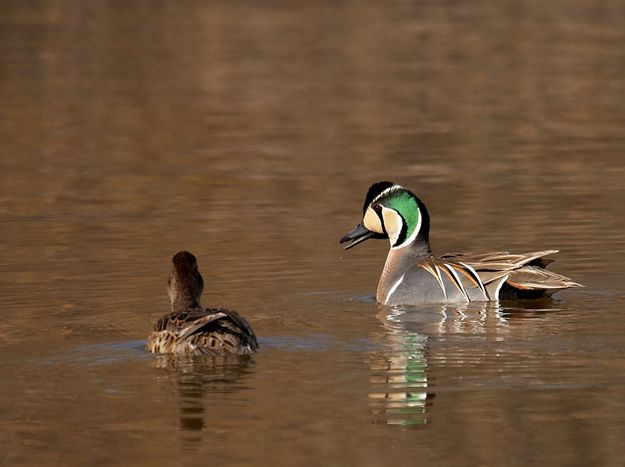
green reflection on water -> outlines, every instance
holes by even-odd
[[[427,364],[424,351],[427,340],[426,336],[411,332],[392,330],[382,338],[386,341],[369,355],[369,365],[371,369],[369,403],[371,412],[374,417],[374,423],[398,424],[403,425],[421,425],[427,423],[426,412],[426,405],[428,381],[426,372]]]

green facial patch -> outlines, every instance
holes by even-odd
[[[405,238],[401,239],[400,243],[411,236],[414,232],[418,224],[419,218],[419,210],[417,202],[414,196],[410,193],[402,189],[390,193],[382,203],[386,207],[394,209],[401,215],[405,222],[406,226]]]

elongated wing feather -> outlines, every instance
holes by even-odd
[[[226,313],[231,320],[243,331],[248,335],[253,337],[254,342],[256,343],[256,338],[253,330],[251,326],[245,318],[235,311],[233,310],[222,309],[221,312]]]
[[[443,255],[441,259],[452,262],[462,262],[470,265],[479,271],[483,271],[487,270],[494,271],[508,271],[513,270],[551,254],[555,254],[559,250],[543,250],[545,251],[531,252],[520,254],[511,254],[507,252],[496,252],[477,254],[470,253],[452,254]]]
[[[556,250],[544,250],[542,251],[513,254],[506,252],[495,252],[476,254],[470,253],[442,255],[441,259],[457,266],[469,266],[474,269],[488,291],[489,296],[496,297],[500,288],[504,284],[518,290],[525,291],[531,290],[538,291],[542,290],[548,293],[561,289],[573,287],[581,287],[581,285],[562,275],[543,269],[554,260],[543,257],[559,252]]]
[[[175,339],[180,342],[186,339],[193,334],[197,332],[201,332],[202,328],[215,321],[228,316],[224,313],[220,312],[214,312],[216,313],[207,314],[192,321],[187,323],[187,325],[179,330]]]
[[[507,282],[512,286],[522,289],[558,289],[574,287],[580,287],[581,285],[562,275],[540,268],[532,266],[526,266],[512,272]]]

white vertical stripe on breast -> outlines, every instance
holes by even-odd
[[[391,296],[396,290],[398,287],[403,281],[405,274],[401,276],[399,280],[396,281],[390,289],[386,297],[385,302],[384,304],[388,304],[388,302]]]

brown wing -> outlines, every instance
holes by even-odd
[[[197,327],[193,333],[186,333],[185,340],[189,340],[189,344],[197,348],[199,353],[215,355],[254,353],[258,347],[257,340],[253,330],[247,321],[235,311],[220,308],[205,310],[208,312],[221,315],[218,319],[210,321],[202,325]]]
[[[185,310],[169,313],[158,320],[154,328],[155,332],[166,331],[176,334],[185,333],[190,330],[194,329],[198,325],[205,324],[226,315],[215,310],[211,313],[207,313],[207,311],[199,308]]]
[[[147,347],[149,351],[156,353],[173,353],[217,355],[253,353],[258,347],[255,335],[249,323],[237,313],[233,311],[219,308],[205,309],[191,309],[180,312],[173,312],[161,318],[156,324],[154,330],[148,338]]]
[[[469,253],[455,254],[446,254],[440,258],[452,262],[461,262],[469,265],[479,271],[511,271],[519,268],[527,264],[537,263],[540,259],[548,264],[554,260],[544,260],[543,257],[548,255],[557,253],[559,250],[543,250],[545,251],[532,252],[517,254],[513,254],[506,252],[494,252],[478,254]]]
[[[507,252],[495,252],[480,254],[467,253],[463,254],[447,254],[441,257],[448,262],[463,265],[467,265],[474,269],[482,281],[492,298],[499,297],[498,293],[502,285],[507,286],[519,291],[543,291],[549,294],[557,290],[572,287],[581,287],[581,285],[562,275],[543,269],[554,260],[543,257],[552,254],[557,253],[558,249],[518,254],[511,254]],[[521,297],[523,293],[511,294],[508,291],[507,296],[516,296]]]

